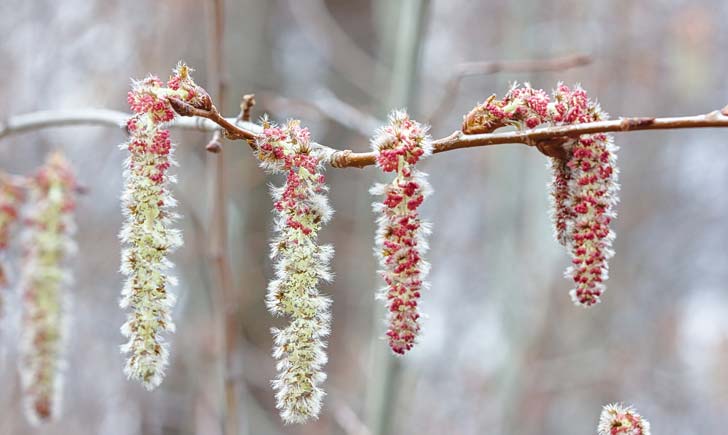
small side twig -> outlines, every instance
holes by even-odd
[[[207,143],[206,147],[206,151],[210,152],[214,154],[218,154],[222,152],[221,135],[220,130],[216,130],[213,134],[211,140]]]
[[[180,116],[195,116],[209,119],[217,124],[224,129],[225,138],[232,140],[255,140],[259,134],[255,133],[235,124],[222,116],[214,105],[208,110],[194,107],[177,98],[172,97],[168,98],[172,107]],[[255,147],[251,143],[251,147]]]
[[[238,115],[238,120],[249,122],[251,121],[251,110],[256,103],[255,94],[247,94],[243,96],[240,106],[241,111],[239,117]]]

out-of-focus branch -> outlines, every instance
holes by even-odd
[[[489,75],[503,72],[512,73],[537,72],[560,71],[587,65],[592,61],[590,56],[583,54],[576,54],[567,56],[543,59],[489,61],[460,63],[456,66],[445,86],[445,92],[431,114],[425,119],[428,124],[440,119],[450,111],[454,104],[460,84],[465,77],[477,75]]]
[[[376,58],[370,55],[360,47],[336,21],[327,8],[324,0],[289,0],[288,2],[293,17],[303,32],[317,48],[321,55],[327,59],[330,65],[346,79],[359,89],[376,98],[382,97],[376,93],[377,88],[372,85],[376,77],[386,77],[389,73],[389,68],[384,65]]]
[[[102,109],[84,109],[80,110],[75,110],[41,111],[13,116],[0,123],[0,138],[16,134],[47,128],[65,126],[92,125],[124,127],[126,120],[130,117],[127,113],[118,111]]]
[[[347,435],[372,435],[372,433],[356,414],[353,409],[345,403],[339,401],[333,402],[333,416],[338,425],[344,430]]]
[[[267,93],[262,95],[263,105],[275,111],[283,110],[300,112],[311,110],[367,138],[380,126],[384,124],[384,122],[369,114],[341,100],[329,90],[320,90],[315,97],[310,100],[305,100],[293,99],[277,95]]]
[[[125,112],[105,109],[73,109],[71,110],[46,110],[11,116],[4,121],[0,121],[0,139],[14,135],[48,128],[81,126],[99,126],[125,129],[127,120],[131,115]],[[204,118],[176,118],[169,126],[189,130],[208,131],[219,130],[219,125],[211,120]],[[231,124],[236,124],[249,131],[260,132],[260,127],[250,122],[238,121],[231,118],[226,121]]]
[[[223,157],[223,148],[219,129],[214,132],[211,140],[205,148],[217,155],[207,157],[207,170],[210,177],[208,186],[211,203],[208,232],[209,240],[209,260],[216,279],[217,288],[213,289],[217,307],[216,317],[223,319],[222,330],[224,341],[224,390],[225,400],[224,433],[228,435],[239,435],[240,409],[239,400],[240,388],[238,380],[233,376],[239,351],[238,344],[238,297],[234,283],[228,246],[227,200],[225,164]],[[208,18],[208,47],[207,74],[213,92],[212,96],[223,108],[225,99],[225,85],[223,57],[224,43],[224,0],[211,0],[206,3]],[[210,111],[213,120],[227,132],[233,124],[222,118],[213,105]]]

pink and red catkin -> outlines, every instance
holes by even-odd
[[[575,304],[587,307],[598,303],[605,288],[604,282],[608,276],[608,260],[613,256],[612,243],[614,235],[609,226],[615,215],[614,208],[618,200],[616,149],[611,136],[603,133],[596,133],[565,139],[562,146],[565,153],[564,158],[551,157],[553,180],[551,184],[552,210],[556,239],[568,249],[572,258],[572,264],[566,271],[566,276],[575,282],[570,294]],[[490,132],[502,126],[513,125],[519,128],[534,128],[542,124],[557,125],[568,125],[605,120],[607,116],[594,101],[590,100],[584,90],[578,86],[572,88],[560,83],[549,98],[544,91],[525,86],[514,86],[501,101],[492,96],[474,109],[464,118],[463,131],[470,134]]]
[[[608,261],[614,254],[612,243],[615,236],[609,225],[616,216],[614,209],[618,201],[619,186],[617,182],[616,149],[610,134],[598,133],[580,136],[565,143],[569,159],[554,172],[554,218],[559,236],[559,222],[566,222],[559,240],[570,250],[573,265],[567,269],[566,275],[574,280],[575,288],[569,293],[576,304],[588,307],[597,303],[606,288],[604,282],[608,277]],[[560,83],[553,95],[553,101],[550,107],[551,122],[557,125],[574,124],[604,120],[607,116],[601,110],[598,104],[590,100],[584,90],[578,87],[572,89]],[[568,194],[562,195],[560,184],[565,180]]]
[[[631,406],[616,403],[604,406],[599,421],[597,430],[599,435],[650,435],[650,423],[643,417]]]
[[[380,295],[386,300],[388,315],[388,328],[386,335],[392,351],[402,355],[413,347],[420,330],[419,300],[426,285],[423,281],[429,269],[429,265],[422,257],[427,248],[426,237],[429,233],[429,225],[421,221],[418,210],[424,199],[431,191],[426,175],[415,168],[416,163],[432,151],[430,138],[427,134],[427,128],[412,120],[404,111],[395,111],[390,116],[388,125],[379,130],[372,140],[372,147],[377,155],[377,165],[385,172],[395,173],[395,178],[388,184],[375,184],[370,191],[373,195],[384,195],[383,201],[372,204],[377,215],[376,253],[381,265],[380,273],[387,286]]]

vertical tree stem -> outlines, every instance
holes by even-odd
[[[390,87],[385,110],[394,107],[402,107],[413,104],[413,91],[417,76],[418,60],[424,24],[430,0],[403,0],[399,2],[387,2],[385,8],[400,9],[391,13],[398,18],[394,25],[397,30],[383,39],[393,47],[389,53],[393,60],[393,69],[390,81]],[[397,399],[402,372],[400,361],[394,358],[385,342],[379,338],[382,336],[382,310],[377,306],[374,311],[375,319],[373,323],[374,330],[372,347],[374,355],[375,369],[368,405],[367,425],[374,434],[387,435],[393,433],[393,411],[397,404]]]
[[[227,218],[224,151],[215,154],[207,153],[207,163],[209,198],[211,202],[209,224],[209,259],[215,278],[214,300],[218,301],[216,307],[223,319],[224,385],[225,410],[223,426],[225,435],[237,435],[239,431],[239,406],[238,401],[239,389],[237,384],[240,377],[235,374],[236,359],[238,355],[237,324],[238,305],[229,258]],[[211,94],[221,109],[225,109],[225,83],[223,67],[224,23],[224,0],[211,0],[206,4],[209,17],[207,73]],[[211,141],[224,141],[217,131]]]

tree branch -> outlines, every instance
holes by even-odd
[[[13,116],[0,123],[0,139],[17,134],[48,128],[75,126],[96,126],[113,127],[125,130],[127,120],[131,115],[125,112],[105,109],[74,109],[72,110],[50,110],[34,112]],[[202,118],[176,118],[169,126],[190,130],[213,131],[219,129],[219,125],[210,120]],[[260,127],[255,124],[248,122],[238,121],[238,125],[252,131],[260,131]],[[230,123],[236,123],[236,119],[226,119]]]
[[[221,130],[217,129],[213,134],[211,141],[207,144],[206,149],[216,154],[207,158],[207,171],[210,176],[208,187],[208,198],[210,202],[210,219],[208,225],[208,235],[209,261],[215,274],[217,287],[212,289],[218,303],[216,317],[221,315],[223,320],[222,324],[224,360],[224,392],[225,398],[224,435],[239,435],[240,411],[239,395],[241,390],[238,379],[233,376],[239,354],[238,320],[239,310],[239,299],[230,262],[228,242],[227,200],[226,171],[220,134]],[[208,52],[207,67],[208,79],[212,87],[213,96],[223,108],[225,99],[224,38],[225,32],[224,21],[224,0],[210,0],[205,3],[208,17]],[[224,119],[213,106],[210,111],[213,120],[227,131],[234,124]],[[243,140],[251,138],[243,136]]]
[[[433,153],[439,153],[458,149],[512,143],[520,143],[538,147],[542,143],[587,134],[610,132],[623,132],[630,131],[719,127],[728,127],[728,112],[725,108],[721,111],[717,110],[704,115],[663,118],[652,118],[636,117],[564,126],[550,127],[508,132],[467,135],[458,130],[446,137],[433,141]],[[333,167],[357,167],[361,168],[375,164],[375,156],[374,152],[356,153],[346,150],[334,152],[331,156],[330,163]]]
[[[434,154],[458,149],[512,143],[521,143],[540,148],[544,143],[585,134],[608,132],[723,127],[728,127],[728,105],[722,109],[702,115],[679,117],[653,118],[645,117],[628,117],[605,121],[564,126],[540,128],[527,130],[467,135],[458,130],[433,142]],[[122,127],[125,121],[130,115],[122,112],[99,109],[72,111],[47,111],[30,113],[9,118],[4,124],[0,124],[0,139],[9,135],[43,128],[76,125],[100,125]],[[174,127],[205,131],[215,131],[220,125],[229,139],[245,139],[251,148],[255,149],[255,140],[263,131],[259,125],[231,118],[223,118],[214,106],[209,110],[198,109],[177,100],[173,103],[181,116],[194,116],[194,118],[178,118],[170,125]],[[325,145],[313,144],[326,154],[329,164],[336,168],[356,167],[361,168],[375,164],[375,156],[373,152],[356,153],[351,150],[338,150]]]
[[[376,128],[382,125],[384,121],[378,119],[372,115],[361,110],[339,99],[334,93],[327,89],[323,89],[315,93],[314,97],[309,100],[299,100],[268,93],[261,94],[263,106],[275,111],[284,110],[288,113],[294,112],[299,113],[306,111],[315,111],[317,115],[327,118],[353,131],[366,138],[370,137]]]

